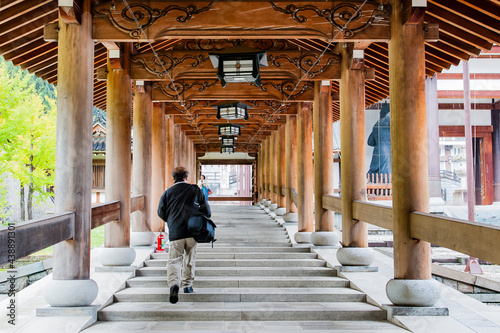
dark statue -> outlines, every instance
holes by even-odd
[[[372,158],[368,175],[375,174],[391,174],[391,149],[390,126],[390,109],[389,104],[384,103],[380,112],[380,119],[376,122],[368,139],[367,144],[374,147]]]

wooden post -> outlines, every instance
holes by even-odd
[[[275,191],[275,187],[277,183],[277,156],[276,151],[277,153],[276,145],[277,147],[276,140],[277,134],[275,131],[271,134],[270,141],[270,147],[269,149],[270,153],[269,157],[270,161],[270,188],[271,196],[270,198],[272,205],[276,205],[271,207],[274,208],[277,206],[277,193]]]
[[[493,176],[494,178],[493,183],[494,197],[494,201],[500,201],[500,109],[495,109],[491,111],[491,116],[493,128],[492,139],[492,149],[493,171]]]
[[[266,138],[265,147],[265,155],[266,160],[265,164],[266,180],[266,186],[267,190],[266,197],[266,201],[270,201],[268,202],[271,203],[271,166],[270,168],[271,163],[270,152],[270,148],[271,136],[270,136]]]
[[[159,103],[154,105],[152,119],[152,191],[151,198],[152,212],[151,216],[152,220],[152,231],[157,232],[165,230],[164,221],[155,213],[161,196],[165,190],[166,158],[166,128],[165,107],[165,103]]]
[[[165,181],[166,189],[173,185],[174,181],[171,175],[174,168],[175,156],[175,151],[174,144],[175,140],[174,136],[175,132],[174,120],[172,116],[167,116],[166,123],[167,121],[166,128],[166,170]]]
[[[107,95],[106,114],[107,118],[106,127],[106,154],[105,183],[106,201],[111,202],[109,201],[120,200],[120,220],[105,225],[105,247],[128,247],[130,243],[130,201],[131,181],[130,177],[131,169],[131,134],[132,100],[132,84],[130,74],[130,50],[128,46],[124,48],[124,69],[112,69],[108,58],[107,91]]]
[[[292,188],[297,191],[297,137],[296,132],[297,122],[297,118],[295,115],[287,116],[286,128],[285,141],[285,155],[286,189],[286,207],[287,213],[296,214],[297,212],[297,207],[292,199]]]
[[[333,122],[332,108],[331,85],[329,81],[316,81],[314,87],[313,119],[314,145],[314,186],[315,208],[315,231],[334,231],[334,212],[323,208],[322,201],[323,195],[329,195],[333,194],[333,138],[332,126]]]
[[[313,170],[312,147],[312,120],[311,103],[310,102],[299,103],[297,107],[298,111],[297,128],[297,184],[298,206],[298,232],[314,232],[313,201]]]
[[[257,155],[257,183],[258,197],[258,201],[261,201],[263,198],[262,190],[262,186],[263,180],[262,182],[263,177],[262,168],[262,143],[259,147]]]
[[[431,268],[430,243],[412,238],[410,228],[410,211],[428,212],[428,171],[425,86],[425,57],[423,15],[419,21],[412,20],[412,24],[404,24],[404,9],[419,11],[419,9],[406,8],[402,0],[391,0],[392,9],[391,18],[391,38],[389,42],[389,62],[391,141],[393,196],[394,267],[394,280],[390,280],[387,286],[387,296],[396,305],[433,305],[439,297],[439,282],[431,280]],[[415,298],[411,291],[401,296],[397,289],[403,286],[412,287],[408,289],[420,294]],[[416,287],[414,283],[407,280],[424,280]],[[425,298],[425,302],[415,303],[416,302]]]
[[[131,241],[132,245],[151,245],[154,241],[154,233],[152,233],[151,217],[153,208],[152,195],[152,128],[152,117],[153,105],[151,97],[151,84],[147,81],[144,86],[145,93],[141,93],[136,91],[133,100],[134,105],[133,120],[134,127],[133,144],[133,195],[143,194],[145,198],[144,201],[144,209],[132,213],[132,228]]]
[[[366,201],[366,147],[365,122],[364,68],[358,69],[350,69],[350,63],[352,58],[353,44],[346,44],[339,49],[342,56],[340,91],[340,110],[341,146],[342,158],[341,181],[342,219],[342,242],[344,247],[367,247],[367,223],[353,219],[352,204],[354,200]]]
[[[75,212],[74,223],[74,238],[57,244],[54,248],[53,271],[53,279],[44,290],[44,297],[51,306],[89,306],[97,295],[97,284],[89,279],[90,273],[91,190],[92,172],[92,129],[94,44],[92,38],[92,16],[90,10],[90,0],[82,1],[81,25],[68,25],[60,18],[59,23],[58,68],[58,97],[55,188],[56,195],[55,214],[70,211]]]
[[[282,187],[286,185],[286,181],[285,158],[285,148],[286,144],[285,139],[285,126],[280,126],[276,135],[277,139],[277,151],[276,155],[277,163],[277,185],[278,189],[277,198],[277,202],[278,208],[281,208],[280,211],[276,211],[276,215],[283,215],[286,211],[286,203],[285,196],[282,195]]]

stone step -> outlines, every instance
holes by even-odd
[[[99,311],[98,316],[99,320],[109,321],[150,320],[163,320],[167,319],[175,321],[179,320],[194,321],[213,321],[248,320],[269,321],[292,320],[384,320],[386,316],[386,311],[372,305],[360,302],[244,302],[180,302],[176,304],[171,304],[167,302],[117,302]]]
[[[196,276],[336,276],[336,272],[334,269],[325,267],[271,267],[196,267]],[[136,276],[167,276],[167,267],[144,267],[136,270]]]
[[[161,320],[157,321],[127,321],[113,322],[105,321],[96,323],[82,332],[87,333],[122,333],[125,331],[128,333],[137,333],[147,331],[204,333],[211,332],[243,333],[247,332],[258,333],[280,333],[335,332],[371,332],[394,333],[408,332],[407,330],[398,327],[386,321],[370,320],[334,321],[311,321],[307,320],[301,321],[164,321]]]
[[[195,288],[195,293],[189,294],[179,293],[179,302],[364,302],[366,298],[365,294],[349,288]],[[115,294],[115,301],[122,302],[169,302],[169,288],[127,288]]]
[[[216,229],[217,233],[227,235],[246,235],[250,237],[258,237],[262,236],[262,234],[263,230],[232,230],[229,228],[220,229],[219,227]],[[286,231],[281,229],[282,228],[277,228],[275,229],[269,230],[265,230],[267,236],[268,235],[284,235],[288,237],[288,235]]]
[[[211,247],[211,244],[198,244],[197,250],[197,254],[200,253],[264,253],[262,252],[269,253],[271,252],[276,253],[311,253],[310,247],[293,247],[290,245],[286,245],[280,244],[280,246],[268,247],[254,247],[256,246],[248,247],[236,247],[226,246],[228,247],[221,246],[215,242],[214,244],[214,248]],[[206,245],[208,246],[201,246]]]
[[[285,235],[264,235],[257,238],[252,236],[233,234],[235,235],[222,235],[216,233],[216,238],[218,242],[274,242],[280,242],[282,241],[289,242],[289,237]]]
[[[318,255],[315,253],[288,253],[284,252],[278,253],[274,252],[270,253],[208,253],[204,253],[196,252],[196,259],[261,259],[317,259]],[[168,259],[168,249],[166,253],[153,253],[151,256],[152,259]]]
[[[286,276],[282,277],[278,276],[267,277],[263,276],[196,276],[194,283],[194,288],[285,288],[308,288],[312,287],[319,288],[328,288],[349,287],[351,283],[347,280],[339,277],[333,276],[324,277],[320,276],[308,276],[304,277],[296,276]],[[132,278],[127,281],[127,286],[134,288],[168,288],[168,283],[166,275],[162,276],[140,276]]]
[[[326,263],[324,260],[316,259],[268,259],[264,260],[242,259],[201,259],[197,258],[196,263],[196,269],[203,267],[326,267]],[[145,267],[167,267],[168,259],[145,260]]]
[[[224,241],[220,242],[218,241],[214,242],[213,246],[214,248],[219,247],[276,247],[283,246],[287,244],[291,245],[291,240],[273,241],[264,242],[258,241],[252,241],[248,240],[250,241],[230,242]],[[202,247],[208,248],[206,247],[212,248],[212,243],[199,243],[197,248],[204,248]]]

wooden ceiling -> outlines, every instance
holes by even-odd
[[[494,44],[500,44],[500,1],[496,0],[428,0],[424,21],[431,27],[435,24],[439,25],[439,40],[426,42],[426,74],[431,76],[480,54],[481,50],[490,50]],[[44,24],[58,22],[58,0],[1,0],[0,5],[0,54],[6,59],[51,83],[57,84],[57,42],[45,42],[43,34]],[[215,109],[209,106],[225,97],[240,96],[246,91],[240,84],[229,84],[223,90],[216,81],[216,76],[207,69],[205,76],[190,77],[186,70],[179,74],[180,82],[196,88],[186,92],[183,103],[175,96],[170,99],[160,94],[162,85],[168,89],[169,78],[156,82],[158,101],[167,101],[166,113],[173,116],[177,125],[196,143],[199,151],[207,149],[211,151],[218,150],[219,139],[214,124],[221,123],[215,117]],[[301,100],[298,96],[287,97],[286,77],[298,72],[276,67],[272,69],[263,69],[262,76],[267,88],[252,87],[259,93],[251,93],[245,100],[251,106],[249,122],[236,121],[246,126],[242,129],[242,135],[237,141],[236,151],[255,152],[258,143],[285,121],[285,114],[294,114],[296,106],[293,100]],[[386,42],[378,41],[367,45],[364,51],[364,65],[374,77],[366,82],[366,105],[369,106],[389,96],[388,46]],[[298,37],[296,33],[290,37],[272,42],[286,44],[289,52],[311,52],[317,55],[325,52],[325,57],[335,55],[336,42],[329,45],[324,39],[303,33]],[[95,42],[95,59],[94,106],[106,110],[106,82],[98,79],[99,69],[105,68],[107,63],[107,49],[101,42]],[[157,39],[152,44],[156,52],[175,52],[188,49],[186,45],[209,44],[210,40],[185,39],[181,37]],[[332,80],[334,120],[339,120],[338,81]],[[151,52],[150,45],[143,40],[134,43],[135,56],[145,55]],[[307,97],[310,81],[303,80],[299,89]],[[239,38],[238,43],[254,45],[260,41],[255,39]],[[213,42],[235,44],[235,40],[221,39]],[[96,6],[110,5],[111,1],[96,1]],[[275,86],[282,82],[281,90]],[[260,38],[254,32],[252,38]],[[274,49],[266,46],[270,53]],[[276,94],[272,95],[273,89],[277,89]],[[117,8],[121,1],[116,1]]]

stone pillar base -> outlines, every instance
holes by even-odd
[[[369,266],[374,260],[374,250],[370,248],[366,247],[345,247],[338,250],[336,255],[338,260],[341,265],[346,266]]]
[[[270,211],[274,211],[276,210],[278,205],[274,203],[270,203],[272,204],[268,205],[268,207]]]
[[[283,221],[286,222],[298,222],[298,214],[296,213],[290,213],[290,212],[283,215]]]
[[[265,199],[260,199],[258,203],[261,204],[265,204],[263,203],[267,200]]]
[[[300,244],[307,243],[311,243],[311,236],[312,232],[297,232],[296,234],[295,232],[294,239],[295,241]]]
[[[130,239],[130,245],[133,246],[149,246],[154,244],[155,240],[155,236],[154,232],[148,231],[146,232],[131,232]]]
[[[104,266],[130,266],[134,261],[136,257],[136,253],[134,249],[129,247],[115,248],[110,247],[107,247],[99,249],[98,261]]]
[[[271,200],[265,200],[263,203],[264,206],[267,207],[270,205],[271,205]]]
[[[389,299],[394,305],[403,306],[431,307],[439,300],[441,290],[439,282],[433,279],[423,280],[395,279],[390,279],[386,286],[386,292]]]
[[[286,208],[284,207],[280,207],[275,210],[275,214],[278,216],[283,216],[286,212]]]
[[[340,247],[340,236],[338,232],[334,231],[318,231],[311,234],[311,242],[316,246],[335,246]]]
[[[43,290],[43,295],[48,304],[53,307],[80,307],[89,306],[96,299],[98,292],[98,286],[94,280],[87,279],[85,280],[52,280],[48,282]]]

